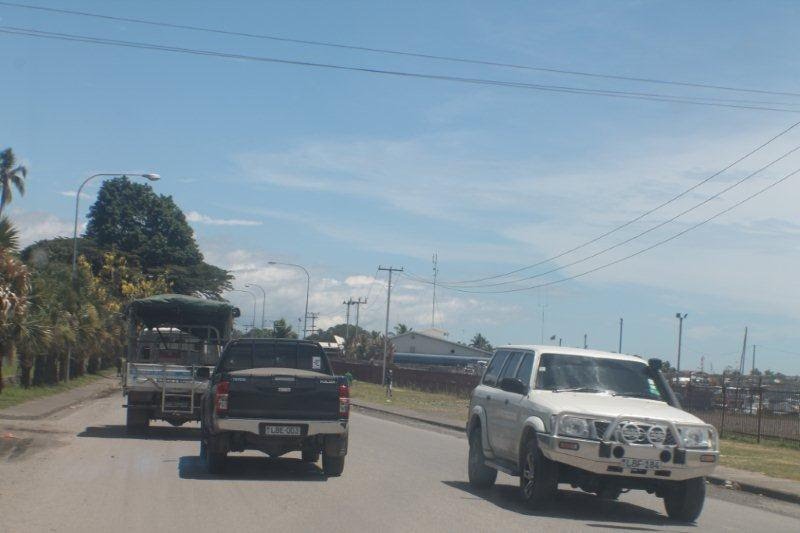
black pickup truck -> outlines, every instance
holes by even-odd
[[[301,451],[303,461],[316,462],[321,454],[324,473],[329,476],[339,476],[343,470],[348,441],[349,390],[346,378],[334,376],[328,358],[319,344],[311,341],[274,339],[240,339],[229,342],[211,377],[208,388],[203,397],[201,419],[201,453],[211,473],[224,472],[228,452],[259,450],[275,458],[293,451]]]

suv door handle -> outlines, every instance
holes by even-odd
[[[508,405],[509,404],[509,400],[507,398],[505,401],[505,405]]]
[[[487,395],[486,398],[487,400],[491,400],[491,396],[489,395]]]

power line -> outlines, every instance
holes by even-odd
[[[657,247],[667,243],[731,211],[737,207],[751,200],[792,177],[800,172],[800,169],[797,169],[743,199],[729,207],[671,236],[626,256],[575,275],[557,280],[530,286],[494,291],[484,291],[470,290],[446,286],[440,284],[441,287],[458,292],[478,294],[495,294],[520,292],[553,285],[576,279],[604,269],[640,255]],[[429,281],[425,280],[416,279],[417,282],[430,283]],[[406,273],[402,275],[409,277]]]
[[[47,31],[9,26],[0,26],[0,33],[12,35],[139,49],[188,54],[201,56],[301,66],[306,67],[410,78],[522,89],[546,92],[609,97],[616,98],[714,107],[799,114],[800,110],[754,105],[749,105],[745,102],[737,103],[724,103],[733,101],[713,98],[700,98],[663,94],[586,88],[560,85],[538,84],[481,78],[475,78],[447,75],[353,66],[286,59],[189,48],[133,41],[129,41]]]
[[[455,281],[451,282],[446,281],[440,282],[453,285],[464,285],[506,277],[551,262],[592,244],[625,228],[641,220],[659,210],[669,205],[730,169],[761,150],[779,138],[787,134],[798,126],[800,122],[796,122],[746,154],[740,157],[720,170],[700,181],[696,184],[634,218],[574,247],[542,260],[536,263],[515,269],[505,273],[468,280]]]
[[[267,34],[263,34],[226,30],[215,28],[128,17],[113,16],[96,13],[1,1],[0,5],[19,8],[116,21],[234,36],[333,48],[444,61],[515,69],[583,77],[696,88],[770,95],[800,97],[800,93],[736,87],[695,82],[686,82],[654,78],[598,73],[550,67],[536,66],[418,52],[380,48],[316,40],[293,38]]]
[[[786,158],[800,149],[799,145],[757,170],[749,174],[713,195],[704,200],[649,228],[644,230],[629,238],[584,257],[576,260],[553,268],[543,272],[517,279],[478,285],[469,286],[462,285],[459,287],[468,288],[491,287],[507,285],[541,277],[584,262],[604,254],[619,247],[629,243],[666,225],[710,202],[716,199],[754,177],[770,167]],[[439,282],[440,286],[447,286],[447,284]]]

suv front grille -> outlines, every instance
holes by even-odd
[[[607,421],[594,420],[594,427],[597,438],[602,440],[611,423]],[[647,433],[652,426],[645,424],[637,424],[641,431],[641,436],[632,444],[645,445],[649,445],[650,443],[647,436]],[[666,428],[666,436],[662,444],[666,446],[673,446],[677,444],[677,441],[670,428]],[[625,442],[620,435],[621,427],[618,427],[614,433],[610,437],[610,441],[615,442]]]

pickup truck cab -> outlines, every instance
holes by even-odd
[[[301,451],[303,461],[316,462],[322,453],[323,470],[328,477],[342,474],[348,442],[349,389],[345,378],[334,376],[328,358],[318,343],[301,340],[263,339],[236,339],[227,345],[211,377],[208,388],[203,397],[201,420],[201,452],[211,473],[224,472],[227,453],[248,450],[259,450],[275,458],[293,451]]]
[[[494,483],[498,470],[520,477],[520,491],[524,500],[532,506],[541,505],[556,493],[559,483],[566,483],[603,498],[616,499],[624,490],[641,489],[662,498],[670,518],[691,522],[700,515],[705,497],[705,476],[712,472],[718,460],[718,440],[715,428],[681,409],[674,395],[660,372],[661,361],[653,359],[647,362],[636,356],[563,347],[523,345],[502,347],[496,351],[479,384],[472,393],[467,433],[469,440],[468,476],[472,486],[486,488]]]

